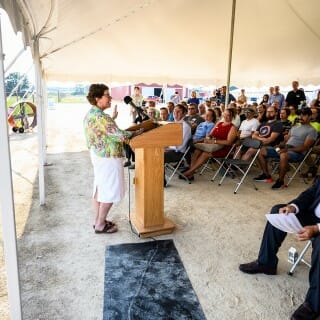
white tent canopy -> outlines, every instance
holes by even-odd
[[[30,45],[36,35],[40,35],[40,56],[46,79],[62,81],[144,82],[173,83],[205,85],[223,85],[226,81],[231,12],[232,1],[212,0],[126,0],[82,1],[66,0],[0,0],[0,4],[8,13],[15,28],[23,32],[26,45]],[[258,86],[275,84],[285,85],[297,78],[302,85],[319,84],[320,65],[319,61],[320,43],[320,23],[317,15],[320,10],[320,0],[239,0],[236,9],[231,84],[238,86]]]
[[[37,78],[37,95],[39,126],[39,163],[40,203],[44,202],[44,171],[43,167],[45,158],[44,85],[40,74],[49,80],[64,81],[139,82],[171,84],[173,83],[218,86],[227,83],[230,27],[232,0],[63,0],[0,0],[0,7],[6,10],[15,30],[22,32],[25,45],[31,47],[35,63]],[[299,80],[302,85],[318,84],[320,71],[319,57],[320,47],[320,21],[318,17],[320,9],[320,0],[238,0],[235,17],[231,82],[235,86],[254,86],[259,87],[277,84],[286,85],[293,80]],[[7,130],[6,126],[1,126],[2,140],[0,155],[5,163],[1,168],[0,199],[3,221],[5,256],[7,265],[10,314],[12,319],[22,319],[14,223],[14,211],[10,159]],[[1,101],[5,101],[3,72],[3,61],[0,29],[0,91]],[[0,123],[6,123],[7,117],[5,107],[0,109]]]

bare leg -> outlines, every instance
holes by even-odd
[[[195,149],[194,153],[192,154],[190,167],[192,167],[197,160],[199,156],[200,156],[203,151],[199,150],[200,149]]]
[[[106,222],[106,218],[113,204],[114,203],[104,203],[97,201],[97,189],[93,200],[93,205],[95,213],[95,221],[94,226],[95,224],[95,230],[99,230],[100,231],[104,229]]]
[[[258,161],[259,165],[265,175],[266,174],[268,176],[270,175],[268,171],[268,167],[266,158],[267,154],[266,148],[264,147],[263,146],[258,156]]]
[[[246,153],[242,156],[242,160],[247,161],[249,161],[254,155],[256,151],[257,150],[253,148],[249,148]]]
[[[106,218],[113,204],[114,203],[104,203],[100,202],[99,205],[99,212],[97,220],[96,219],[95,230],[101,231],[102,230],[103,230],[106,224]]]
[[[188,177],[191,177],[194,173],[194,171],[200,167],[211,157],[211,153],[205,152],[201,152],[201,153],[198,157],[190,167],[188,170],[189,171],[184,172],[184,175]]]
[[[94,222],[93,224],[94,226],[97,222],[99,214],[99,209],[100,203],[95,199],[93,199],[94,214],[95,214],[94,218]]]
[[[285,153],[280,153],[280,157],[279,172],[279,179],[280,181],[284,181],[284,178],[287,171],[289,157],[287,152],[283,152]]]

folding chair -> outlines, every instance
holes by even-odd
[[[165,166],[165,174],[168,170],[170,173],[167,177],[167,175],[165,175],[166,181],[165,187],[167,187],[169,184],[174,175],[177,174],[181,176],[190,184],[191,184],[191,182],[180,170],[184,168],[185,168],[184,164],[186,160],[186,157],[188,153],[190,150],[190,143],[188,143],[188,145],[184,153],[183,152],[178,162],[172,163],[165,163],[164,168]]]
[[[295,248],[293,247],[290,248],[288,254],[288,261],[293,264],[293,265],[289,271],[288,270],[288,275],[292,276],[297,266],[300,262],[302,262],[311,268],[311,264],[303,259],[303,258],[307,251],[310,247],[313,241],[309,240],[306,245],[302,251],[300,255],[299,256]]]
[[[236,183],[236,187],[233,194],[236,194],[243,181],[244,181],[247,175],[261,150],[262,145],[262,141],[257,139],[245,138],[239,148],[233,159],[226,159],[222,164],[219,169],[219,171],[224,169],[225,171],[218,185],[220,186],[229,172],[233,173],[234,177],[238,177],[240,173],[241,175],[240,181]],[[235,159],[238,154],[240,153],[242,148],[253,148],[257,150],[253,157],[250,161],[246,161],[239,159]],[[255,184],[251,181],[250,181],[253,185],[255,190],[259,190],[258,189]],[[218,171],[215,176],[219,173]]]
[[[305,154],[303,158],[300,162],[290,162],[289,160],[289,165],[293,170],[294,171],[292,175],[290,177],[287,173],[288,178],[288,182],[286,184],[286,188],[290,184],[297,174],[297,173],[301,173],[301,170],[306,160],[311,153],[313,149],[314,146],[318,144],[319,140],[319,138],[317,138],[312,147],[310,147],[308,151]],[[273,165],[274,167],[272,173],[273,175],[279,167],[279,159],[273,159]],[[309,184],[308,183],[304,177],[303,176],[303,180],[305,184]]]
[[[236,148],[236,144],[234,143],[231,147],[229,151],[225,157],[217,158],[219,157],[213,157],[209,158],[205,164],[203,166],[199,174],[200,175],[202,175],[204,171],[208,170],[209,171],[214,171],[213,167],[209,164],[213,164],[215,163],[219,165],[219,167],[216,171],[216,173],[212,179],[210,180],[213,181],[214,181],[214,177],[215,178],[217,173],[223,165],[224,161],[229,158],[230,158],[233,153],[235,148]]]

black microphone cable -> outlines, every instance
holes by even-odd
[[[140,234],[135,231],[132,225],[131,218],[131,185],[130,170],[128,165],[128,217],[129,223],[132,233],[136,235],[140,238]]]

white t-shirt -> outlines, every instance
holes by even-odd
[[[253,131],[256,131],[260,123],[256,118],[253,118],[249,120],[245,119],[241,124],[239,129],[241,132],[240,136],[241,140],[243,138],[250,137]]]

